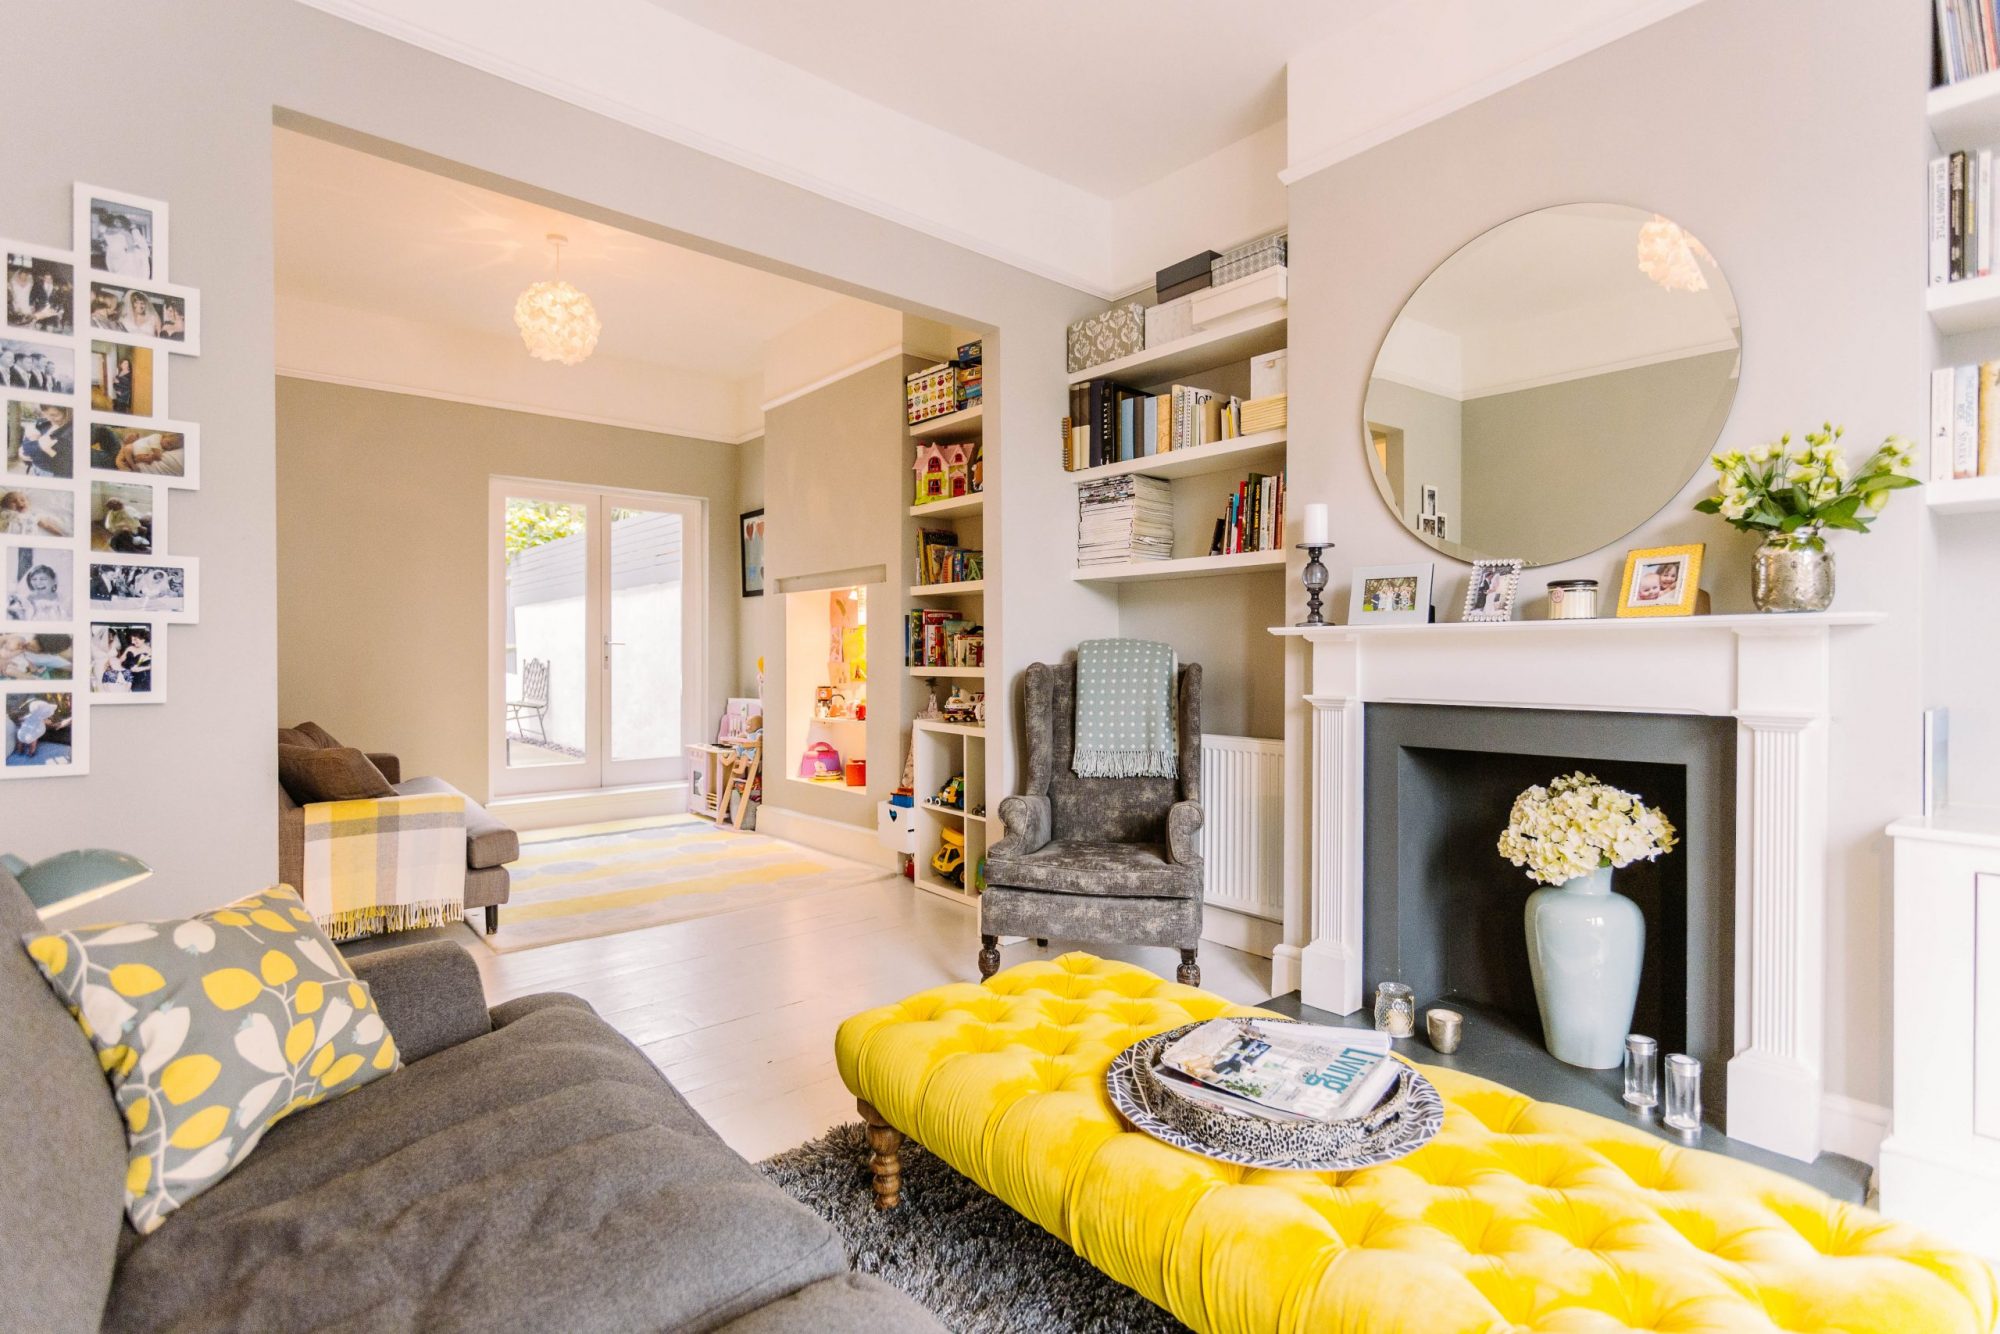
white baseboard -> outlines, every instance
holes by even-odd
[[[686,781],[566,793],[536,794],[492,800],[484,804],[493,816],[520,832],[645,817],[677,815],[689,809],[689,790]]]
[[[784,839],[824,852],[890,871],[900,870],[896,855],[879,842],[873,825],[861,826],[775,807],[767,802],[759,806],[755,827],[757,832]]]
[[[1275,949],[1283,940],[1283,924],[1240,913],[1209,903],[1204,905],[1202,940],[1270,959]]]
[[[1872,1168],[1880,1167],[1880,1145],[1890,1132],[1891,1112],[1890,1108],[1835,1094],[1825,1094],[1822,1100],[1821,1138],[1823,1150],[1865,1162]]]

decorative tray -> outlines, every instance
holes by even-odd
[[[1173,1092],[1155,1069],[1160,1051],[1199,1025],[1191,1024],[1143,1039],[1115,1056],[1106,1071],[1107,1088],[1115,1107],[1135,1129],[1173,1146],[1220,1161],[1246,1167],[1314,1171],[1346,1171],[1388,1163],[1415,1151],[1437,1135],[1445,1113],[1441,1096],[1425,1077],[1405,1064],[1396,1083],[1375,1108],[1363,1116],[1335,1122],[1304,1122],[1269,1118],[1203,1105]]]

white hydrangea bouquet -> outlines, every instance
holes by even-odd
[[[1891,435],[1857,470],[1848,462],[1841,441],[1843,428],[1826,423],[1821,430],[1806,433],[1804,446],[1794,449],[1789,433],[1773,443],[1715,453],[1710,461],[1718,476],[1718,492],[1694,505],[1698,512],[1718,515],[1738,530],[1796,536],[1817,545],[1825,528],[1864,532],[1886,504],[1892,490],[1915,486],[1915,447],[1904,437]]]
[[[1661,809],[1647,806],[1640,796],[1602,783],[1592,775],[1576,772],[1524,790],[1512,805],[1508,826],[1499,838],[1498,850],[1511,864],[1526,868],[1531,880],[1556,886],[1607,868],[1622,868],[1640,860],[1653,860],[1676,847],[1677,831]]]

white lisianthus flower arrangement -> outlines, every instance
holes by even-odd
[[[1823,548],[1823,531],[1828,528],[1864,532],[1886,504],[1891,490],[1915,486],[1915,447],[1903,436],[1891,436],[1857,469],[1848,462],[1840,440],[1844,430],[1827,422],[1821,430],[1806,433],[1803,447],[1794,448],[1788,433],[1775,443],[1718,452],[1710,460],[1718,475],[1718,492],[1694,505],[1699,512],[1719,515],[1739,530],[1788,536],[1817,549]]]
[[[1526,868],[1530,878],[1543,884],[1559,885],[1605,868],[1624,867],[1637,861],[1655,859],[1677,846],[1677,832],[1662,810],[1645,805],[1642,797],[1602,783],[1591,775],[1579,772],[1555,779],[1546,787],[1535,785],[1520,793],[1511,808],[1509,822],[1498,843],[1498,852],[1512,864]]]

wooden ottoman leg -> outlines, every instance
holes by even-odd
[[[989,978],[1000,968],[1000,957],[998,946],[998,935],[981,934],[982,947],[978,955],[978,966],[982,979]]]
[[[866,1134],[871,1152],[870,1163],[873,1174],[873,1189],[877,1209],[896,1208],[900,1199],[902,1133],[886,1122],[872,1105],[864,1100],[857,1100],[858,1109],[867,1126]]]
[[[1179,951],[1181,961],[1177,970],[1176,980],[1181,984],[1197,988],[1200,984],[1201,973],[1197,958],[1197,950],[1192,948],[1184,948]]]

